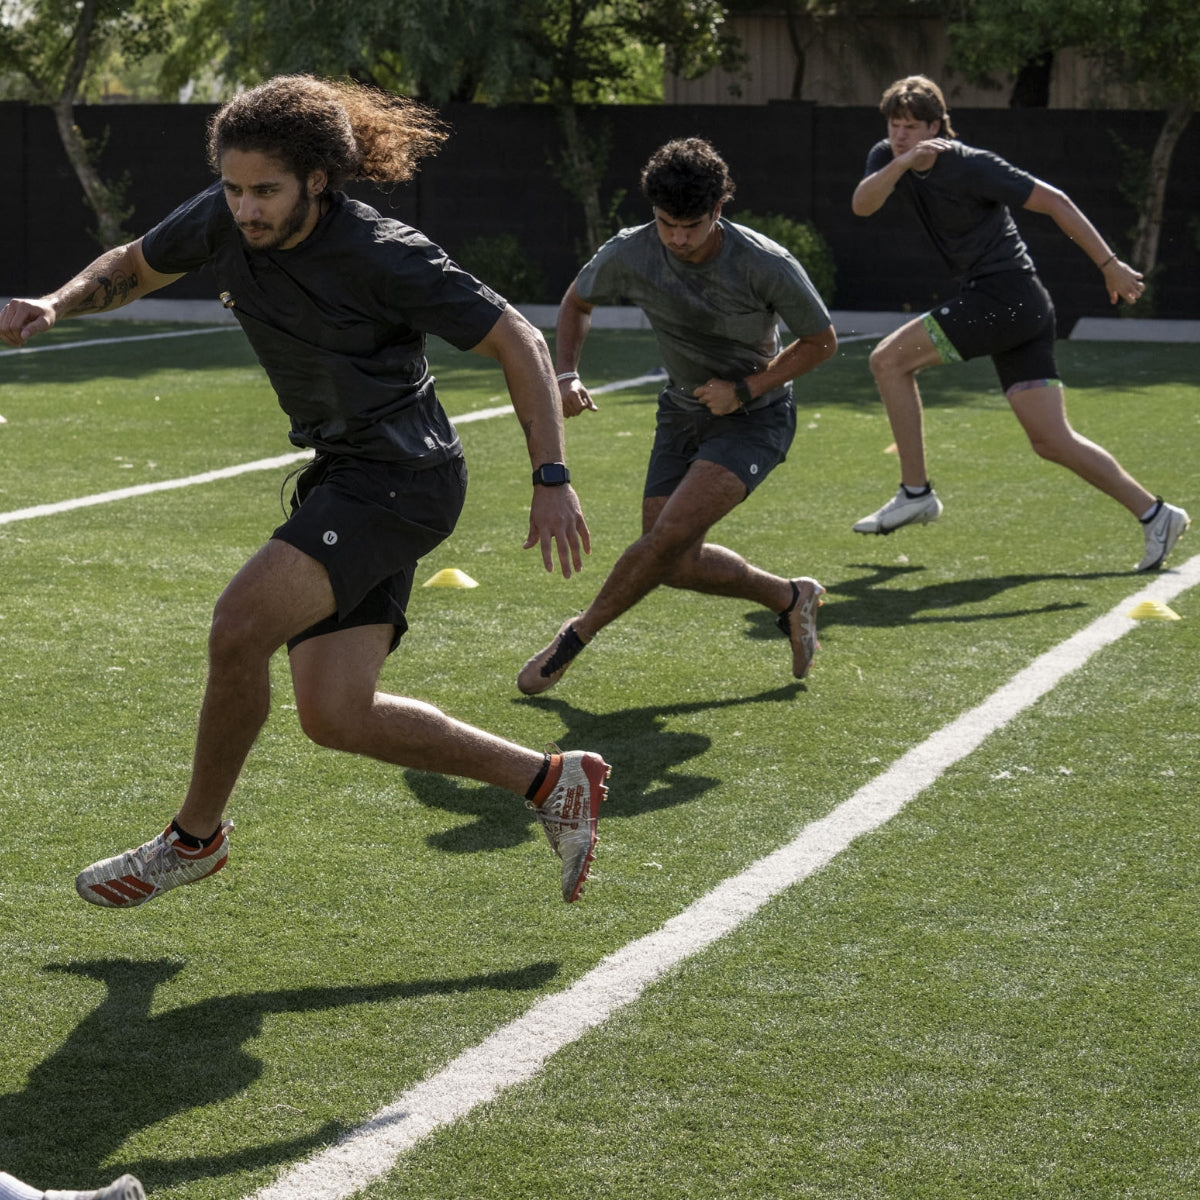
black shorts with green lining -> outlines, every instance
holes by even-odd
[[[1057,383],[1057,368],[1054,350],[1056,332],[1054,302],[1036,274],[1026,271],[1005,271],[970,281],[956,297],[930,310],[921,319],[946,363],[990,355],[1005,392],[1017,384],[1033,382]]]
[[[408,625],[405,615],[419,560],[451,535],[465,502],[467,479],[466,461],[459,455],[437,466],[416,470],[396,464],[333,454],[319,454],[297,478],[289,518],[271,534],[321,563],[328,572],[337,607],[336,612],[288,641],[289,649],[305,640],[342,629],[375,624],[391,624],[395,630],[390,649],[394,650]]]

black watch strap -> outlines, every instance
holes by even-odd
[[[532,474],[532,481],[534,485],[547,486],[561,486],[570,482],[570,472],[564,463],[558,462],[553,462],[540,465]]]

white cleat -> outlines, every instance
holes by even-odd
[[[944,509],[934,490],[917,497],[910,497],[901,486],[893,498],[877,511],[861,519],[854,524],[853,529],[857,533],[886,535],[903,526],[913,524],[926,524],[936,522]]]

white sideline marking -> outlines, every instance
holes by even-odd
[[[0,513],[0,525],[38,517],[56,515],[73,510],[146,495],[156,492],[183,488],[229,478],[255,471],[285,467],[309,457],[310,451],[303,451],[214,470],[188,477],[137,485],[102,493]]]
[[[256,471],[282,468],[303,460],[310,455],[311,451],[299,451],[293,453],[219,469],[192,476],[132,486],[107,492],[0,513],[0,525],[46,516],[57,515],[68,511],[221,480]],[[455,426],[514,413],[511,403],[470,412],[450,418]],[[634,387],[649,382],[660,382],[666,377],[659,372],[598,386],[590,390],[594,395]],[[121,341],[136,341],[183,334],[154,334],[122,339],[106,339],[102,342],[82,342],[56,346],[34,347],[32,352],[41,349],[62,349]],[[225,327],[210,329],[187,332],[222,332]]]
[[[416,1085],[338,1143],[291,1167],[274,1183],[255,1192],[251,1200],[346,1200],[393,1168],[399,1156],[437,1128],[450,1123],[513,1086],[534,1077],[549,1057],[639,997],[645,988],[677,964],[736,928],[778,893],[814,873],[861,836],[879,828],[946,771],[1097,653],[1134,627],[1127,611],[1145,599],[1167,603],[1200,581],[1200,555],[1157,577],[1153,582],[1062,643],[1038,657],[982,703],[930,736],[823,818],[808,825],[789,843],[722,883],[654,932],[611,954],[564,992],[546,997],[524,1014]]]
[[[126,343],[182,337],[241,329],[238,325],[224,325],[211,327],[137,335],[113,338],[100,338],[71,342],[34,345],[0,351],[0,356],[21,355],[104,345],[117,345]]]

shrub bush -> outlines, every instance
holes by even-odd
[[[760,215],[746,210],[730,216],[731,221],[750,227],[783,246],[800,262],[827,306],[831,306],[835,292],[836,270],[831,247],[815,225],[772,213]]]
[[[458,264],[514,304],[543,302],[547,293],[547,285],[541,270],[512,233],[494,236],[478,236],[463,242],[454,257]]]

